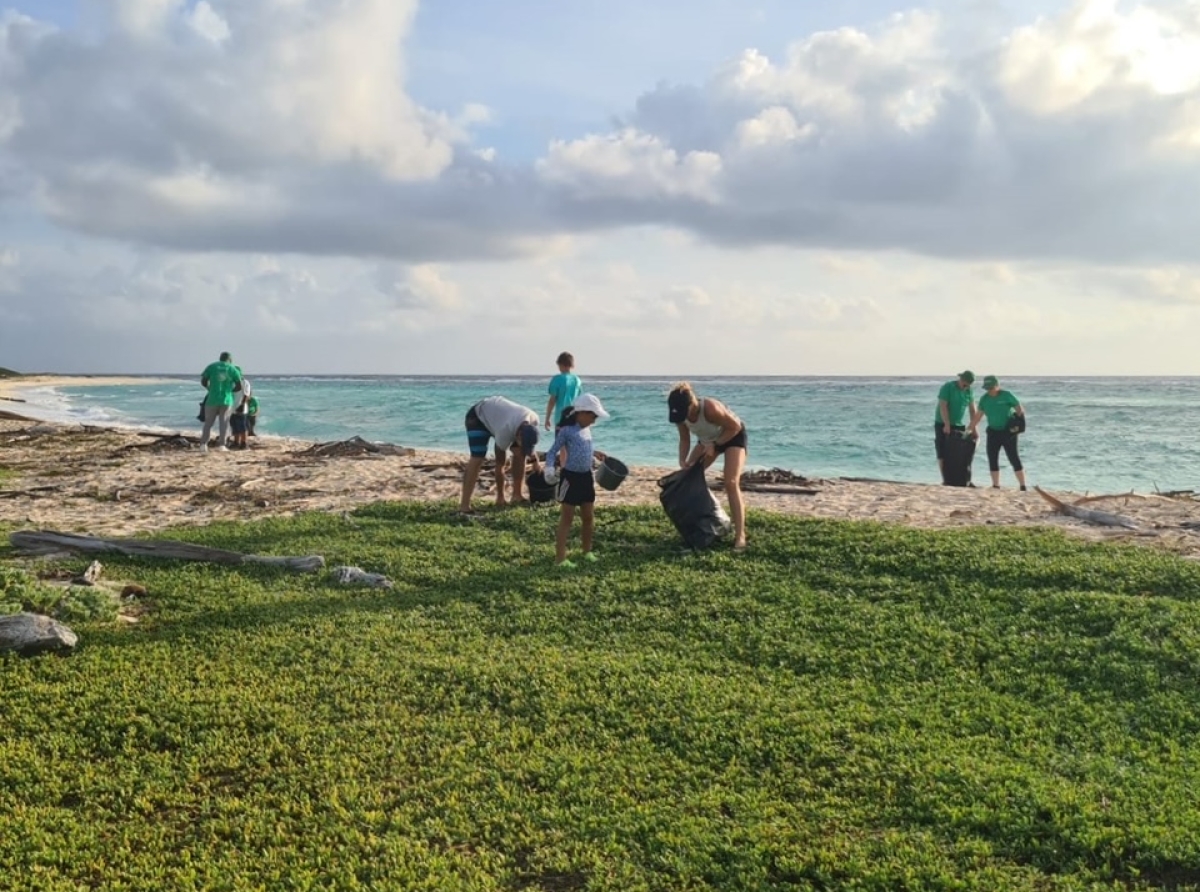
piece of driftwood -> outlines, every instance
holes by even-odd
[[[0,410],[0,420],[32,421],[38,420],[15,413],[4,410]]]
[[[356,566],[339,566],[331,569],[331,575],[336,582],[346,585],[361,584],[369,587],[391,589],[394,585],[391,579],[384,575],[365,571]]]
[[[1084,508],[1064,502],[1047,493],[1039,487],[1035,486],[1035,490],[1060,513],[1094,524],[1140,530],[1138,524],[1132,519],[1125,516],[1097,510]]]
[[[150,443],[130,443],[123,447],[127,450],[140,450],[149,449],[154,450],[166,448],[183,449],[190,449],[199,444],[199,437],[177,433],[167,434],[147,432],[137,432],[140,437],[153,437],[154,441]]]
[[[20,613],[0,617],[0,652],[14,652],[24,655],[32,655],[49,651],[75,648],[78,639],[76,633],[68,627],[49,617],[39,614]]]
[[[308,456],[333,457],[359,456],[364,454],[377,455],[410,456],[415,454],[415,450],[407,447],[402,447],[386,443],[374,443],[366,440],[358,435],[346,440],[314,444],[300,454]]]
[[[127,556],[163,558],[214,563],[227,565],[258,564],[279,567],[295,572],[315,572],[326,565],[323,556],[318,555],[297,557],[249,555],[182,542],[166,540],[109,539],[51,531],[18,531],[10,534],[10,542],[18,551],[34,554],[64,549],[78,553],[113,553]]]
[[[83,574],[71,580],[72,584],[90,586],[94,586],[97,582],[103,570],[101,562],[97,560],[93,560]]]
[[[54,492],[61,489],[61,485],[46,485],[17,490],[8,490],[0,491],[0,499],[7,498],[16,498],[24,496],[29,496],[33,498],[42,497],[42,493]]]
[[[6,397],[0,396],[0,400],[3,400],[13,402],[24,403],[27,401],[21,398],[10,397]]]

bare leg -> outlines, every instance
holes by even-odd
[[[1025,474],[1023,468],[1022,470],[1016,471],[1015,475],[1019,483],[1021,489],[1024,490],[1027,488]]]
[[[580,506],[582,522],[581,538],[582,546],[582,551],[586,554],[591,552],[593,547],[594,515],[594,502]]]
[[[556,531],[556,563],[561,563],[566,559],[568,539],[574,518],[575,510],[574,506],[563,503],[560,507],[560,516]]]
[[[512,455],[513,461],[513,467],[512,502],[514,505],[520,503],[523,499],[523,490],[525,479],[526,455],[523,449],[518,448],[514,448]]]
[[[475,489],[484,459],[482,456],[472,456],[469,460],[464,473],[459,511],[467,514],[471,509],[471,498]]]
[[[999,483],[1000,473],[997,469],[997,471],[990,471],[992,482],[993,488],[999,488]]]
[[[496,503],[497,507],[503,507],[507,504],[505,494],[505,481],[508,459],[506,450],[496,448],[494,452],[495,465]]]
[[[743,471],[746,459],[746,449],[739,447],[731,447],[724,452],[724,480],[726,493],[728,497],[731,518],[734,526],[734,548],[741,548],[746,546],[745,513],[743,496],[740,486],[740,477]]]

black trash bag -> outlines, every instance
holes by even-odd
[[[668,516],[688,546],[698,550],[708,548],[731,528],[730,520],[706,484],[703,465],[698,463],[689,468],[678,471],[659,479],[660,501]]]
[[[201,400],[199,406],[199,412],[197,418],[198,421],[202,423],[205,421],[205,402],[207,401]]]
[[[965,487],[971,485],[972,471],[971,467],[977,444],[977,438],[959,430],[952,430],[946,441],[945,456],[943,464],[943,484],[951,486]]]
[[[1017,434],[1024,433],[1026,429],[1026,420],[1024,414],[1014,414],[1008,420],[1008,424],[1007,429],[1010,434]]]

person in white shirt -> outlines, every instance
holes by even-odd
[[[512,450],[512,504],[523,502],[523,490],[527,461],[534,472],[540,469],[535,449],[539,436],[539,415],[532,410],[500,396],[492,396],[479,401],[468,410],[465,421],[470,453],[470,458],[464,474],[459,511],[465,514],[471,512],[471,501],[485,457],[489,440],[495,438],[494,455],[495,459],[496,505],[503,508],[508,502],[505,495],[505,471],[508,450]]]

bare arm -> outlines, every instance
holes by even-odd
[[[501,507],[504,507],[506,503],[505,492],[505,470],[507,462],[507,450],[496,447],[494,451],[495,466],[494,469],[494,476],[496,487],[496,504]]]
[[[548,400],[546,409],[544,426],[546,430],[550,429],[552,425],[553,414],[556,404],[556,396],[551,395]]]
[[[685,468],[689,466],[690,436],[690,431],[684,422],[677,424],[679,434],[679,463],[681,468]]]
[[[946,433],[949,433],[951,426],[949,417],[948,404],[947,400],[939,400],[939,413]]]

